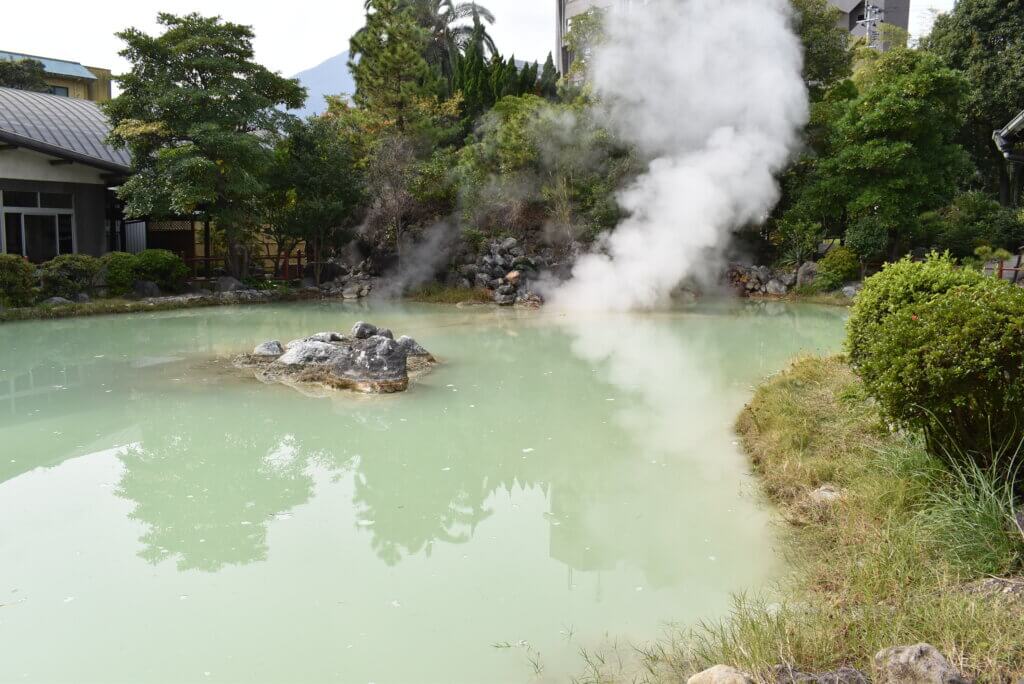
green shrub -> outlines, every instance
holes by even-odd
[[[827,291],[835,290],[848,282],[858,279],[861,273],[861,265],[856,253],[846,247],[838,246],[832,248],[818,263],[818,273],[814,282]]]
[[[20,256],[9,254],[0,254],[0,304],[4,307],[19,307],[31,305],[34,297],[33,289],[35,284],[34,269],[30,263]]]
[[[882,271],[867,279],[864,284],[864,289],[859,293],[848,324],[846,348],[854,369],[858,368],[864,360],[867,343],[878,336],[878,328],[888,316],[961,285],[969,285],[980,281],[984,277],[979,272],[967,269],[959,269],[950,255],[933,253],[923,262],[914,262],[907,258],[884,266]]]
[[[106,275],[106,286],[109,294],[113,296],[122,296],[131,292],[136,276],[137,259],[135,255],[122,252],[113,252],[105,255],[101,258],[101,267]]]
[[[162,289],[172,291],[180,289],[188,276],[189,272],[188,268],[182,259],[170,251],[157,249],[149,249],[138,254],[136,258],[135,271],[135,279],[155,282]]]
[[[94,257],[82,254],[67,254],[58,256],[42,265],[41,272],[41,284],[44,297],[62,297],[70,299],[79,293],[87,293],[92,290],[95,278],[100,268],[100,260]]]
[[[1018,445],[1024,436],[1024,290],[994,278],[980,278],[976,282],[958,285],[943,293],[910,301],[879,320],[860,343],[856,371],[886,417],[901,426],[922,431],[932,453],[960,466],[973,463],[988,471],[1009,460],[1000,455]],[[949,282],[946,273],[941,282]]]

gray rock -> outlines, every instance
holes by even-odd
[[[378,330],[376,326],[362,321],[355,323],[352,329],[352,337],[359,340],[366,339],[377,334]]]
[[[826,506],[834,503],[843,498],[843,493],[838,489],[832,485],[826,484],[811,492],[807,496],[808,501],[816,505]]]
[[[306,289],[310,288],[317,289],[315,278],[310,277],[301,278],[300,287]]]
[[[787,287],[779,280],[774,278],[769,280],[765,286],[765,292],[770,295],[779,296],[785,295],[788,291]]]
[[[90,298],[88,294],[84,292],[80,292],[75,295],[74,301],[78,303],[86,303],[90,301]]]
[[[280,341],[272,340],[273,341],[268,341],[256,346],[253,352],[253,356],[262,357],[277,357],[284,354],[285,350]]]
[[[966,680],[957,672],[943,655],[931,645],[923,643],[911,646],[900,646],[883,650],[876,654],[873,661],[874,677],[876,684],[967,684]]]
[[[474,278],[479,270],[476,264],[472,263],[468,263],[470,264],[465,264],[460,267],[459,272],[461,275],[467,278]]]
[[[150,281],[136,281],[133,285],[133,292],[136,297],[143,298],[148,298],[159,297],[161,293],[157,283]]]
[[[326,364],[336,361],[342,356],[343,352],[341,348],[333,344],[316,341],[308,341],[304,340],[289,347],[288,351],[278,359],[276,363],[287,366],[305,366],[313,364]]]
[[[394,336],[393,332],[389,329],[385,328],[378,328],[376,335],[382,337],[394,340]]]
[[[850,299],[855,298],[863,288],[863,283],[853,283],[847,285],[843,287],[841,291],[844,296]]]
[[[332,332],[323,332],[317,333],[306,338],[306,341],[337,342],[345,341],[345,336],[338,332],[330,331]]]
[[[735,668],[724,665],[717,665],[692,676],[687,680],[687,684],[753,684],[751,677]]]
[[[432,355],[414,339],[408,336],[402,336],[397,341],[398,346],[403,349],[408,356],[424,356],[428,357]]]
[[[214,291],[217,293],[223,293],[239,291],[247,289],[245,285],[236,278],[229,276],[223,276],[218,278],[217,278],[214,284]]]
[[[797,273],[785,273],[778,278],[787,288],[791,288],[795,286],[797,282]]]
[[[514,294],[504,294],[496,293],[494,297],[494,302],[500,306],[511,306],[515,304],[516,298]]]
[[[797,286],[813,284],[818,272],[818,266],[816,262],[810,261],[802,264],[797,271]]]
[[[517,247],[519,242],[514,238],[510,237],[501,242],[500,248],[502,251],[507,252]]]
[[[62,297],[57,296],[46,299],[42,303],[42,305],[47,306],[64,306],[73,305],[73,301]]]
[[[343,290],[342,295],[343,299],[356,299],[360,298],[360,288],[356,286],[349,286]]]
[[[475,286],[479,288],[485,289],[490,286],[490,278],[488,274],[482,272],[478,272],[475,276]]]

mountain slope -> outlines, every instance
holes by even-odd
[[[346,50],[340,54],[330,58],[318,65],[295,75],[308,90],[308,96],[305,108],[292,112],[302,116],[323,113],[326,109],[325,95],[351,94],[355,91],[355,85],[347,65],[349,54]]]

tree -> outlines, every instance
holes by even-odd
[[[49,87],[45,81],[45,69],[42,63],[34,59],[8,60],[0,59],[0,87],[5,87],[34,92],[49,92]]]
[[[449,93],[454,92],[453,84],[457,61],[469,42],[475,38],[474,33],[479,28],[479,37],[490,55],[498,53],[494,42],[483,24],[494,24],[494,16],[488,9],[474,2],[456,2],[452,0],[403,0],[403,5],[411,10],[416,22],[427,31],[428,37],[424,57],[431,66],[439,69],[449,88]],[[463,23],[468,19],[472,19],[472,24]]]
[[[559,76],[553,60],[553,55],[549,53],[543,67],[539,81],[539,85],[540,95],[549,100],[553,100],[557,98]]]
[[[838,22],[839,10],[825,0],[791,0],[796,16],[796,29],[804,49],[805,58],[804,67],[804,77],[814,100],[820,99],[827,88],[849,76],[852,68],[852,54],[849,48],[849,34]]]
[[[865,260],[895,255],[920,241],[920,214],[946,205],[970,170],[969,159],[954,139],[962,121],[962,108],[967,89],[963,78],[930,53],[899,48],[883,55],[875,67],[873,76],[853,99],[842,99],[853,92],[848,86],[837,86],[832,94],[827,94],[816,111],[816,124],[822,127],[820,156],[805,159],[806,181],[797,191],[795,202],[784,217],[784,222],[798,227],[809,222],[821,224],[825,234],[841,237]]]
[[[572,25],[565,38],[566,46],[571,56],[572,63],[565,78],[575,83],[582,83],[586,78],[594,51],[605,39],[605,25],[607,18],[607,11],[598,7],[594,7],[573,18]],[[550,87],[550,82],[544,80],[551,77],[546,62],[541,82]],[[554,69],[554,63],[549,53],[551,64],[551,71],[556,73],[555,81],[557,82],[557,73]],[[548,92],[543,92],[546,97],[552,97]]]
[[[924,40],[924,46],[942,57],[948,65],[963,72],[969,85],[962,140],[1004,206],[1017,206],[1021,201],[1021,190],[1024,185],[1024,172],[1013,175],[1002,157],[992,143],[992,132],[1001,128],[1024,108],[1024,3],[1019,0],[960,0],[951,12],[938,16],[931,34]]]
[[[361,168],[360,133],[345,116],[336,110],[333,114],[290,122],[274,147],[273,163],[268,174],[268,191],[266,198],[268,232],[278,241],[278,251],[288,255],[300,241],[306,243],[313,263],[316,282],[320,284],[322,262],[326,253],[351,237],[350,231],[359,219],[363,201],[364,180]]]
[[[167,30],[155,37],[132,28],[117,34],[127,44],[120,54],[132,64],[130,71],[118,79],[123,93],[105,106],[112,125],[111,142],[131,151],[134,173],[118,190],[128,217],[192,215],[200,211],[224,233],[228,248],[228,269],[239,278],[248,274],[248,255],[244,245],[259,229],[259,197],[263,190],[262,176],[271,155],[264,138],[288,119],[278,108],[301,108],[306,94],[296,81],[283,78],[253,61],[252,28],[197,14],[183,16],[161,13],[157,20]]]
[[[966,192],[956,196],[952,204],[937,211],[925,214],[922,218],[925,233],[931,247],[950,252],[953,256],[963,259],[973,257],[979,248],[1017,252],[1024,244],[1024,218],[1017,211],[1003,207],[995,200],[981,192]]]
[[[367,11],[365,28],[352,37],[349,66],[356,84],[354,102],[394,125],[400,134],[414,134],[427,123],[418,114],[422,100],[436,99],[440,84],[437,72],[429,65],[423,55],[426,51],[429,37],[426,31],[418,25],[412,12],[401,0],[366,0]]]

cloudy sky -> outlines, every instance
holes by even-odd
[[[4,50],[69,59],[90,65],[123,70],[126,64],[116,55],[121,46],[113,33],[123,27],[134,26],[149,31],[156,31],[155,16],[158,11],[217,13],[230,20],[255,27],[257,58],[267,66],[288,75],[311,67],[347,48],[348,38],[363,22],[363,0],[295,0],[285,3],[253,0],[108,0],[98,3],[85,3],[80,0],[48,0],[44,6],[31,1],[6,1],[0,20],[0,50]],[[503,53],[514,53],[520,59],[541,60],[554,48],[555,0],[481,0],[499,19],[493,30]],[[913,32],[916,36],[927,29],[933,9],[948,10],[954,0],[912,0]]]

